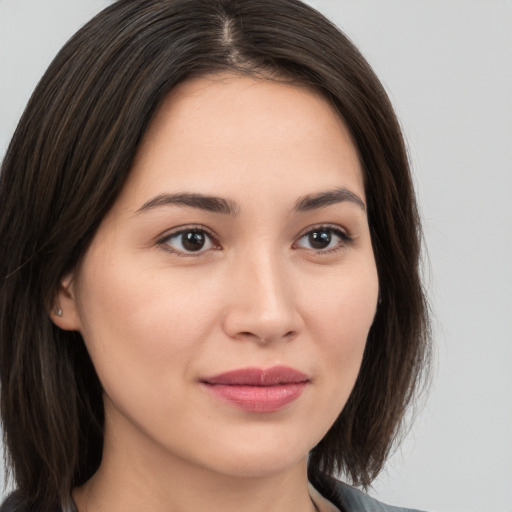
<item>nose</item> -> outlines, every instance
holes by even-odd
[[[229,299],[227,309],[224,318],[224,330],[232,338],[243,340],[252,340],[261,344],[266,344],[278,341],[288,341],[294,339],[302,329],[302,320],[297,307],[297,296],[293,284],[292,271],[283,259],[269,253],[260,250],[259,254],[248,255],[235,263],[231,269],[229,281]]]

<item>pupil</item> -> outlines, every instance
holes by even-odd
[[[203,248],[205,241],[205,236],[203,232],[197,231],[191,231],[183,234],[182,237],[182,244],[185,249],[189,251],[197,251]]]
[[[313,231],[309,236],[309,241],[312,247],[316,249],[323,249],[329,246],[331,239],[331,234],[327,231]]]

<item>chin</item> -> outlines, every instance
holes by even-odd
[[[208,454],[208,461],[215,461],[215,468],[216,472],[229,476],[245,478],[263,478],[286,472],[294,468],[306,466],[309,452],[314,444],[296,439],[269,439],[265,436],[261,436],[258,443],[254,439],[252,443],[240,442],[235,446],[222,446],[220,454],[217,447],[216,454],[212,453]]]
[[[234,465],[232,461],[219,471],[227,476],[240,478],[253,479],[261,479],[275,476],[279,474],[283,474],[297,467],[301,467],[307,463],[307,456],[303,456],[295,459],[289,459],[273,455],[275,456],[266,458],[260,457],[256,460],[237,460]]]

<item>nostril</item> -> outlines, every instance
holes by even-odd
[[[237,338],[242,339],[252,339],[265,344],[273,341],[278,339],[285,340],[290,340],[294,339],[297,335],[297,331],[291,330],[279,336],[272,334],[266,333],[268,334],[261,333],[259,336],[257,333],[249,331],[240,331],[236,336]]]

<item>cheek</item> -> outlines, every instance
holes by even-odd
[[[197,289],[196,282],[192,282],[190,272],[171,273],[165,269],[156,269],[154,265],[135,264],[128,258],[112,260],[93,253],[84,263],[82,273],[83,277],[79,282],[79,312],[81,320],[81,332],[100,379],[107,393],[114,393],[119,384],[131,387],[133,392],[148,397],[170,386],[169,375],[183,375],[187,370],[195,352],[201,349],[211,325],[214,314],[211,301],[207,301],[208,293]]]
[[[352,268],[346,268],[344,272],[333,273],[329,281],[329,287],[311,287],[310,298],[305,306],[305,314],[311,329],[311,334],[323,362],[323,370],[319,376],[328,391],[329,398],[335,401],[340,412],[349,396],[359,372],[368,334],[374,319],[378,297],[378,278],[373,259],[366,265],[356,265]]]

